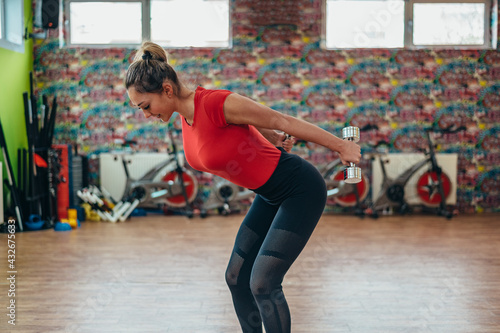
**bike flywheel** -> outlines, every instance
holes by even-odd
[[[188,200],[189,203],[193,202],[197,196],[198,190],[198,183],[196,177],[192,173],[188,171],[183,171],[183,180]],[[182,193],[180,194],[165,198],[167,205],[174,208],[185,207],[187,204],[185,199]],[[167,173],[163,176],[162,180],[166,182],[170,181],[176,183],[180,182],[179,175],[175,170]]]
[[[438,176],[435,171],[427,171],[419,177],[416,185],[417,187],[417,193],[419,197],[423,204],[429,207],[435,207],[439,205],[442,200],[441,196],[439,192],[439,187]],[[445,173],[441,173],[441,180],[443,191],[445,197],[444,200],[449,196],[452,187],[451,182],[449,178]]]

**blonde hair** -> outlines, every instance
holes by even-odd
[[[134,58],[134,63],[135,61],[144,60],[143,56],[147,55],[146,51],[147,53],[148,51],[152,58],[160,61],[167,62],[168,60],[168,56],[166,51],[159,45],[155,43],[149,41],[145,41],[138,50]]]
[[[174,89],[174,94],[178,96],[181,90],[181,84],[175,71],[168,63],[168,56],[166,51],[159,45],[149,41],[145,41],[138,50],[131,65],[129,67],[126,74],[125,81],[126,90],[133,86],[139,93],[160,93],[163,89],[163,83],[169,80]]]

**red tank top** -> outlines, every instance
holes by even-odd
[[[227,90],[210,90],[198,87],[195,93],[194,104],[195,104],[193,124],[189,125],[183,116],[182,118],[183,145],[187,162],[196,170],[211,173],[226,179],[238,185],[251,189],[256,189],[263,185],[270,177],[279,161],[282,152],[272,144],[252,125],[234,125],[226,122],[223,110],[224,101],[231,92]]]

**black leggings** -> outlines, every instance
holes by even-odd
[[[291,332],[291,322],[289,309],[282,290],[282,283],[284,276],[306,244],[323,212],[326,201],[326,187],[323,178],[314,166],[296,155],[287,153],[283,151],[278,165],[271,177],[264,185],[256,190],[257,195],[238,232],[232,254],[226,272],[226,280],[231,292],[236,313],[244,333],[262,333],[262,323],[268,333],[280,333]]]

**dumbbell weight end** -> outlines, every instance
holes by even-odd
[[[351,184],[355,184],[360,182],[361,180],[361,168],[357,167],[352,163],[351,162],[351,166],[344,169],[344,179],[345,183]]]

